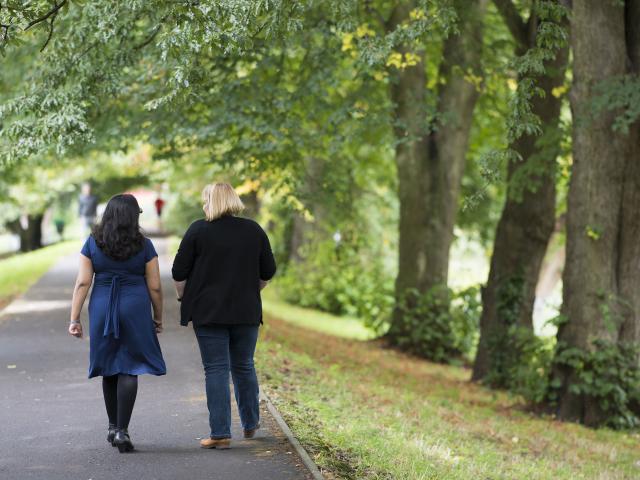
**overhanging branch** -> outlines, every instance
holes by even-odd
[[[25,31],[40,23],[44,22],[51,17],[55,18],[59,11],[67,2],[67,0],[62,0],[60,4],[54,3],[54,7],[48,12],[42,16],[33,20],[25,27]]]
[[[54,7],[49,11],[45,14],[40,17],[33,20],[24,28],[25,31],[38,24],[45,22],[49,19],[49,29],[47,37],[45,42],[39,51],[42,52],[46,48],[50,41],[53,35],[54,27],[54,23],[57,16],[60,10],[67,2],[67,0],[62,0],[61,3],[54,2]]]
[[[521,47],[528,47],[527,26],[512,0],[493,0],[493,2],[500,14],[503,18],[510,32],[515,40]]]

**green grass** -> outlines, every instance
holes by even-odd
[[[307,319],[296,318],[295,323],[278,320],[271,309],[267,315],[256,358],[262,384],[297,436],[329,478],[368,479],[630,479],[640,477],[640,434],[636,432],[617,432],[606,429],[594,430],[529,413],[518,399],[501,392],[494,392],[469,382],[470,372],[462,367],[440,365],[409,357],[384,347],[378,342],[355,341],[298,327],[306,323],[314,324],[315,312],[284,308]]]
[[[361,340],[367,340],[375,338],[375,332],[363,325],[362,321],[356,318],[348,317],[340,317],[316,310],[291,305],[279,299],[272,286],[269,286],[262,291],[263,307],[265,313],[294,324],[298,326],[324,333],[340,337]]]
[[[27,290],[35,282],[62,256],[80,250],[82,244],[77,240],[68,240],[30,252],[16,254],[0,261],[0,305],[8,303],[11,299]]]
[[[167,253],[169,257],[173,258],[177,252],[179,245],[180,245],[181,237],[174,235],[173,235],[169,237],[168,242]]]

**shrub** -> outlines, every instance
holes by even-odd
[[[579,395],[586,395],[596,400],[604,415],[604,423],[613,428],[632,428],[640,426],[640,370],[637,363],[639,345],[628,343],[618,344],[602,339],[595,339],[592,344],[593,349],[585,350],[559,343],[553,363],[561,369],[569,369],[574,373],[572,382],[568,387],[570,392]],[[550,400],[555,401],[562,384],[561,379],[556,377],[551,381],[549,395]]]
[[[435,361],[448,363],[460,361],[463,356],[469,358],[477,343],[480,312],[479,290],[475,287],[455,293],[445,287],[433,289],[425,294],[420,294],[416,289],[407,289],[398,303],[398,313],[389,331],[390,341],[404,350]]]
[[[518,322],[521,314],[524,280],[521,275],[516,275],[502,281],[496,292],[496,304],[497,314],[505,327],[492,331],[488,339],[488,349],[491,360],[490,369],[482,382],[492,387],[506,389],[513,393],[521,395],[527,400],[534,403],[539,403],[545,400],[549,382],[549,376],[555,342],[555,338],[538,337],[530,326],[524,326]]]
[[[528,401],[534,403],[540,403],[545,400],[549,385],[549,377],[553,356],[555,341],[555,337],[538,337],[531,329],[516,325],[510,325],[502,335],[494,335],[489,341],[489,347],[492,357],[492,366],[483,382],[493,387],[506,389],[515,394],[521,395]]]
[[[346,315],[358,317],[379,333],[383,331],[393,304],[393,281],[376,262],[363,262],[357,250],[346,245],[340,245],[337,249],[334,241],[324,241],[312,246],[305,253],[305,262],[288,264],[284,274],[278,278],[279,290],[286,301],[302,306],[318,309],[338,315]]]

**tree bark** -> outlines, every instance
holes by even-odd
[[[573,132],[574,161],[568,199],[567,230],[567,261],[563,278],[564,286],[562,314],[567,318],[558,331],[559,346],[593,353],[596,338],[617,344],[629,339],[637,339],[640,307],[638,234],[640,230],[640,169],[638,165],[638,121],[629,134],[613,131],[612,126],[618,111],[606,111],[591,115],[591,103],[595,97],[594,87],[600,83],[637,69],[638,34],[637,0],[628,1],[625,7],[595,0],[573,0],[572,43],[574,59],[574,81],[571,100],[574,121]],[[560,382],[558,412],[560,419],[584,422],[589,425],[598,425],[606,418],[596,398],[573,392],[570,387],[579,381],[571,365],[557,363],[553,374]]]
[[[300,199],[314,219],[309,221],[302,213],[296,212],[293,215],[289,241],[289,253],[288,260],[296,264],[304,260],[303,247],[312,240],[326,239],[326,234],[324,222],[327,216],[323,203],[323,179],[325,168],[325,163],[321,158],[313,157],[307,157],[305,161],[306,172],[300,190]]]
[[[476,86],[463,78],[470,71],[479,76],[481,67],[482,23],[486,0],[464,1],[454,1],[459,17],[459,34],[452,34],[445,41],[442,62],[439,69],[440,88],[437,93],[437,124],[427,121],[425,51],[413,52],[421,58],[417,65],[398,70],[391,87],[391,97],[394,104],[394,131],[396,139],[396,160],[400,206],[399,237],[399,269],[396,281],[396,304],[390,329],[387,336],[391,343],[397,343],[397,339],[407,335],[399,303],[409,288],[425,293],[439,287],[446,287],[448,279],[449,252],[452,241],[459,193],[472,121],[472,115],[479,93]],[[404,22],[415,5],[411,3],[396,7],[389,22],[389,29],[393,30]],[[402,47],[399,52],[406,53],[410,49]]]
[[[640,138],[640,120],[636,122],[630,129],[626,168],[624,179],[621,219],[620,256],[618,278],[621,297],[629,302],[623,314],[623,320],[620,332],[620,341],[640,344],[640,296],[637,292],[640,284]],[[625,28],[628,58],[631,74],[640,75],[640,0],[627,0],[625,15]],[[640,354],[636,361],[640,368]]]
[[[536,78],[536,85],[545,92],[543,96],[535,96],[532,100],[532,110],[541,120],[542,136],[523,135],[510,146],[522,159],[510,161],[508,168],[506,201],[497,228],[488,281],[482,292],[483,308],[480,323],[480,340],[474,365],[472,379],[477,381],[486,379],[488,374],[492,371],[491,380],[496,387],[507,387],[508,375],[503,369],[510,366],[501,364],[517,355],[507,338],[506,333],[510,326],[515,325],[533,331],[532,315],[540,269],[555,223],[556,190],[555,186],[556,160],[560,147],[560,139],[558,128],[562,100],[553,94],[553,90],[563,84],[567,66],[569,45],[558,50],[554,60],[546,63],[546,74]],[[536,45],[538,20],[534,14],[525,24],[509,0],[496,2],[517,43],[516,54],[521,55]],[[531,165],[538,174],[524,173],[531,169]]]
[[[253,190],[241,196],[241,199],[245,207],[243,215],[250,218],[255,219],[257,218],[260,211],[260,199],[258,198],[257,191]]]
[[[30,214],[26,216],[26,228],[24,228],[20,219],[17,219],[7,224],[8,229],[19,236],[20,243],[19,250],[21,252],[28,252],[42,247],[42,228],[41,226],[44,214]]]

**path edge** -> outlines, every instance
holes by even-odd
[[[279,427],[295,450],[298,455],[315,480],[325,480],[325,479],[318,467],[304,448],[300,442],[295,436],[277,409],[264,391],[260,391],[260,395],[262,399],[266,404],[268,410],[275,420]]]
[[[21,301],[25,300],[26,295],[42,280],[45,275],[46,275],[65,259],[67,256],[77,255],[77,252],[72,252],[62,256],[55,262],[44,272],[30,285],[24,290],[13,297],[11,299],[8,303],[0,308],[0,325],[9,318],[11,314],[7,314],[6,311],[15,304]]]

